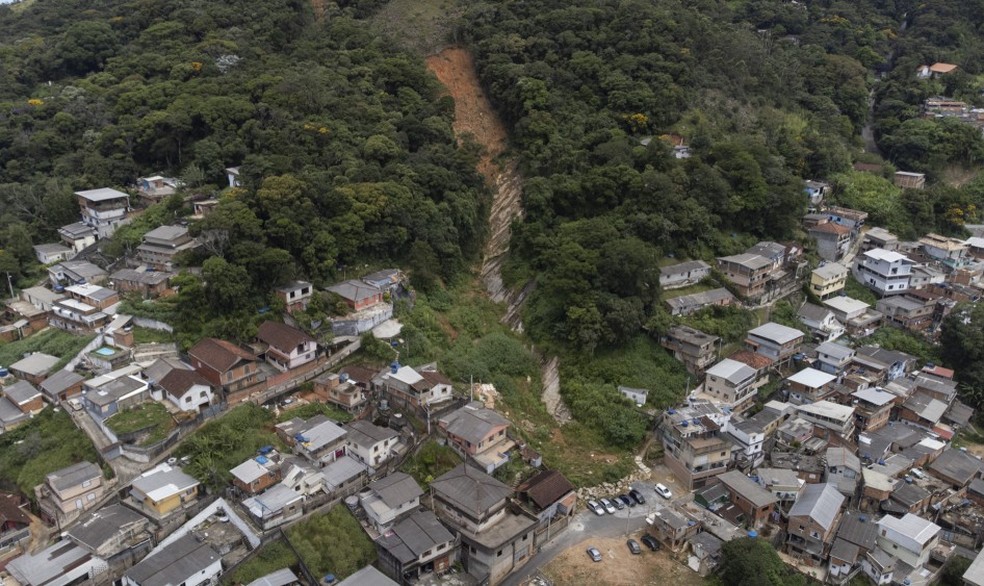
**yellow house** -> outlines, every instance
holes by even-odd
[[[849,272],[847,268],[837,263],[830,262],[823,265],[812,271],[810,283],[810,290],[821,299],[829,298],[844,289]]]
[[[131,497],[145,508],[149,512],[154,512],[159,516],[163,516],[197,499],[200,483],[177,468],[173,468],[167,464],[162,464],[144,473],[133,481],[131,488]]]

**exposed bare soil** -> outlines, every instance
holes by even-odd
[[[627,585],[700,586],[705,583],[703,579],[680,562],[672,559],[666,551],[652,552],[646,548],[639,556],[631,554],[626,545],[626,537],[611,538],[590,538],[567,550],[543,568],[544,574],[553,581],[556,586],[570,586],[590,584],[617,586]],[[585,549],[593,545],[602,552],[603,562],[593,562],[588,556]],[[638,542],[640,533],[632,535]]]

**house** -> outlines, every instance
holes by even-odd
[[[706,307],[717,306],[729,306],[736,303],[736,299],[732,293],[724,288],[718,288],[712,290],[665,299],[664,303],[672,315],[676,316],[681,315],[688,315]]]
[[[912,568],[919,568],[925,565],[929,558],[930,553],[938,543],[942,529],[937,525],[912,513],[908,513],[900,519],[888,514],[877,522],[879,530],[876,538],[878,547]]]
[[[950,73],[958,69],[957,65],[939,62],[929,65],[922,65],[917,68],[917,78],[922,79],[937,78]]]
[[[836,376],[813,368],[808,367],[792,375],[785,380],[784,387],[789,401],[795,405],[800,405],[819,402],[831,396],[833,392],[833,384],[836,380]]]
[[[121,411],[151,399],[150,385],[139,377],[128,375],[117,376],[111,373],[91,380],[84,383],[84,390],[83,404],[89,412],[100,419],[105,419]]]
[[[402,584],[414,584],[418,578],[435,572],[443,573],[456,561],[458,539],[442,525],[433,512],[423,510],[415,512],[405,519],[399,522],[375,541],[380,567],[385,574]]]
[[[920,332],[929,329],[933,324],[936,304],[923,301],[904,295],[899,295],[880,299],[876,305],[876,310],[885,316],[885,323],[911,331]]]
[[[198,219],[202,219],[210,214],[218,207],[219,199],[209,198],[193,202],[193,218]]]
[[[802,405],[797,407],[798,416],[817,427],[825,429],[843,438],[852,438],[854,433],[854,407],[837,404],[824,400],[813,403]]]
[[[61,244],[55,243],[43,244],[32,246],[38,262],[44,265],[47,265],[72,259],[75,255],[76,251]]]
[[[87,304],[101,310],[107,310],[120,301],[119,295],[116,291],[96,285],[88,283],[67,286],[64,291],[68,298]]]
[[[688,559],[688,567],[695,570],[700,576],[705,578],[715,572],[723,559],[722,550],[724,542],[720,539],[709,532],[704,531],[699,533],[690,539],[689,543],[692,554]]]
[[[424,493],[415,480],[407,474],[402,472],[394,472],[369,484],[359,496],[360,504],[365,511],[370,523],[377,532],[383,533],[407,515],[419,509],[420,503],[420,498]]]
[[[705,486],[712,477],[725,472],[732,459],[732,451],[735,445],[722,430],[727,424],[730,418],[730,413],[726,414],[719,407],[707,402],[692,402],[689,406],[669,409],[662,414],[658,427],[664,449],[664,461],[667,466],[688,491]]]
[[[275,289],[276,296],[284,303],[285,309],[288,313],[292,314],[297,311],[305,311],[313,297],[314,288],[311,283],[304,281],[294,281]]]
[[[401,270],[397,269],[384,269],[369,274],[362,277],[362,281],[386,293],[395,294],[405,280],[405,276]]]
[[[372,566],[367,566],[354,573],[347,578],[338,583],[336,586],[362,586],[366,585],[375,586],[400,586],[400,583],[390,579],[384,574]]]
[[[785,508],[785,504],[794,502],[801,488],[806,483],[797,476],[794,470],[778,468],[758,468],[755,472],[754,480],[761,486],[771,494],[775,496],[779,505]]]
[[[0,492],[0,556],[17,547],[25,546],[31,537],[30,529],[31,519],[24,510],[26,503],[19,495],[4,492]]]
[[[249,495],[257,495],[281,480],[281,471],[278,464],[265,455],[260,455],[248,459],[230,470],[233,484],[236,488]]]
[[[77,254],[95,243],[97,239],[96,231],[90,226],[81,222],[77,222],[63,226],[58,229],[59,236],[64,244],[72,250]]]
[[[42,286],[23,288],[20,293],[21,299],[29,303],[38,309],[47,312],[51,311],[55,302],[66,297],[62,292],[56,293],[51,290]]]
[[[730,497],[730,501],[741,513],[735,520],[748,527],[754,529],[761,528],[768,520],[773,511],[778,500],[775,496],[761,487],[739,471],[734,470],[718,475],[717,480],[726,487]]]
[[[855,355],[855,350],[847,346],[833,342],[826,342],[819,345],[816,350],[817,354],[817,368],[821,371],[830,374],[838,375],[844,372],[851,363]]]
[[[852,241],[852,228],[833,222],[825,222],[809,228],[808,233],[816,242],[818,256],[827,261],[838,261],[846,255],[850,248]]]
[[[804,183],[804,191],[811,207],[819,206],[823,201],[827,197],[832,193],[832,187],[829,183],[820,181],[806,180]]]
[[[8,398],[0,396],[0,433],[5,433],[12,430],[21,425],[29,421],[29,416],[22,411]]]
[[[822,300],[837,294],[844,289],[849,271],[845,266],[835,262],[828,262],[815,269],[811,273],[810,286],[810,291]]]
[[[963,584],[966,586],[984,586],[984,552],[978,552],[971,563],[962,576]]]
[[[107,279],[107,272],[91,262],[78,260],[68,260],[48,267],[49,282],[54,287],[88,283],[95,284],[99,284],[103,282]]]
[[[956,398],[957,392],[957,384],[955,381],[925,373],[918,373],[915,378],[915,390],[926,395],[942,401],[948,405]]]
[[[858,255],[854,267],[854,275],[856,279],[880,296],[893,295],[903,293],[909,288],[909,281],[913,267],[915,263],[907,257],[897,252],[880,249],[873,249]]]
[[[44,408],[44,404],[41,392],[33,385],[29,381],[21,380],[10,385],[0,388],[0,391],[4,397],[19,409],[22,413],[33,416],[39,412]]]
[[[882,249],[890,251],[897,251],[899,244],[898,237],[882,227],[873,227],[864,234],[861,245],[860,252],[864,252],[874,249]]]
[[[182,368],[177,368],[172,370],[161,379],[157,384],[167,399],[179,409],[183,411],[196,413],[209,406],[213,403],[214,397],[211,384],[196,371]]]
[[[700,529],[700,524],[696,521],[683,514],[683,510],[669,507],[665,507],[656,511],[645,520],[651,522],[649,533],[673,551],[680,551],[692,537],[696,535]]]
[[[823,301],[823,305],[833,311],[838,321],[844,325],[848,334],[856,336],[864,336],[869,335],[875,331],[880,323],[883,316],[879,313],[871,310],[869,305],[859,300],[844,296],[836,296]]]
[[[15,362],[8,367],[11,373],[20,378],[36,385],[40,385],[49,375],[60,360],[58,357],[53,356],[39,352],[35,352]]]
[[[850,228],[853,232],[859,232],[861,228],[865,223],[868,217],[868,213],[861,211],[848,208],[834,206],[826,208],[824,212],[828,218],[830,222]]]
[[[280,466],[283,480],[279,483],[287,488],[304,496],[312,496],[325,493],[325,478],[322,470],[306,460],[296,456],[289,456],[282,459]]]
[[[114,504],[85,513],[66,534],[69,540],[100,558],[109,562],[110,566],[122,565],[143,553],[150,550],[152,542],[148,518],[120,504]]]
[[[329,372],[318,376],[313,382],[313,391],[320,400],[337,405],[349,412],[359,411],[368,401],[367,392],[349,380],[349,375],[345,373],[338,374]]]
[[[325,465],[321,472],[324,478],[324,488],[327,493],[337,498],[342,498],[358,492],[367,482],[368,476],[371,469],[365,464],[348,455],[344,455]]]
[[[136,182],[138,194],[151,203],[157,203],[174,194],[179,187],[183,186],[183,182],[177,179],[165,177],[158,175],[138,178]]]
[[[44,483],[35,487],[35,497],[43,519],[60,527],[75,519],[85,511],[91,508],[105,496],[109,487],[104,483],[102,470],[94,464],[83,461],[46,475]]]
[[[150,513],[154,516],[163,517],[197,500],[200,482],[185,473],[179,468],[173,468],[165,463],[143,473],[133,481],[131,485],[130,496],[143,510]]]
[[[953,488],[958,490],[969,485],[971,481],[981,476],[981,462],[972,456],[960,450],[951,447],[947,449],[928,466],[927,471],[933,476],[947,483]]]
[[[517,486],[517,493],[518,499],[532,509],[539,519],[542,526],[545,521],[548,525],[553,519],[572,516],[575,511],[577,496],[575,488],[571,482],[558,471],[554,470],[542,470],[529,479]]]
[[[509,461],[508,450],[515,446],[515,442],[508,438],[507,431],[512,423],[492,409],[485,408],[481,401],[474,401],[438,419],[438,426],[447,436],[448,444],[465,457],[473,459],[488,474]]]
[[[659,281],[661,290],[669,290],[694,285],[711,275],[711,268],[706,262],[699,261],[688,261],[660,268],[660,276]]]
[[[355,420],[345,425],[347,433],[345,439],[346,453],[365,464],[377,469],[394,455],[395,449],[399,442],[399,436],[394,430],[377,426],[369,421],[363,420]]]
[[[773,261],[757,254],[742,254],[717,258],[718,269],[734,284],[735,288],[740,296],[747,299],[757,299],[765,293],[769,275],[776,267]]]
[[[684,363],[687,371],[699,377],[708,366],[716,360],[719,346],[721,341],[719,337],[711,335],[685,325],[674,325],[660,339],[660,345],[673,353],[674,358]]]
[[[158,271],[126,269],[121,269],[109,275],[109,285],[121,293],[135,293],[146,299],[153,299],[170,294],[170,279],[174,276],[173,273]]]
[[[303,513],[303,502],[306,496],[291,489],[282,483],[278,483],[261,494],[246,499],[241,503],[251,514],[255,523],[264,530],[272,529],[301,517]]]
[[[787,553],[808,565],[818,566],[823,564],[827,559],[841,515],[841,508],[846,498],[831,483],[805,484],[788,514],[786,545]]]
[[[49,321],[51,326],[73,333],[82,334],[94,333],[111,322],[112,316],[91,305],[72,299],[62,299],[53,303],[52,312]]]
[[[893,182],[895,186],[904,189],[924,189],[926,181],[925,174],[921,173],[901,171],[897,171],[893,177]]]
[[[9,562],[4,568],[19,586],[68,586],[76,584],[92,583],[107,572],[108,567],[105,561],[92,555],[88,550],[64,539],[35,552],[27,552]]]
[[[301,586],[300,578],[289,568],[282,568],[265,575],[247,584],[246,586]],[[346,582],[347,580],[335,585],[340,586]]]
[[[279,436],[287,443],[293,446],[296,452],[318,467],[322,467],[344,456],[346,452],[345,441],[348,431],[323,415],[317,415],[307,420],[295,418],[279,424],[275,428]]]
[[[901,352],[889,350],[873,346],[862,346],[856,350],[854,362],[865,368],[869,368],[881,372],[885,381],[893,381],[904,376],[914,368],[917,358]]]
[[[617,389],[620,395],[631,401],[639,407],[642,407],[646,404],[649,392],[649,389],[636,388],[628,387],[619,385]]]
[[[349,307],[353,311],[360,311],[384,302],[384,292],[378,288],[359,280],[351,279],[328,287],[327,291],[337,294]]]
[[[800,331],[774,322],[770,322],[749,331],[745,343],[747,349],[766,356],[776,362],[781,363],[790,359],[796,351],[799,344],[803,342],[805,335]]]
[[[861,475],[861,463],[859,458],[848,448],[841,446],[828,447],[825,453],[825,466],[823,482],[833,484],[848,500],[854,497]]]
[[[407,366],[402,366],[395,362],[390,366],[390,371],[382,375],[382,389],[396,405],[405,407],[412,406],[417,408],[430,407],[453,398],[451,381],[438,372],[428,371],[419,371]]]
[[[18,298],[13,298],[5,301],[0,316],[0,341],[15,341],[29,336],[49,326],[49,312]]]
[[[898,415],[901,420],[928,430],[936,430],[946,411],[947,407],[946,403],[922,393],[916,393],[904,401],[898,409]]]
[[[259,326],[257,338],[269,346],[265,353],[266,361],[282,372],[296,368],[315,360],[317,356],[317,344],[313,337],[299,329],[277,321],[265,321]]]
[[[534,532],[538,524],[536,517],[519,509],[518,514],[509,510],[508,499],[513,493],[512,488],[467,464],[461,464],[432,482],[430,487],[434,512],[461,540],[461,563],[470,575],[491,585],[497,584],[516,569],[526,564],[533,555]]]
[[[208,542],[199,540],[195,535],[189,532],[166,546],[157,550],[125,572],[121,580],[122,586],[154,586],[199,585],[216,583],[222,571],[222,557]]]
[[[234,392],[259,382],[259,370],[255,356],[251,353],[230,342],[213,338],[204,338],[188,351],[188,355],[193,367],[210,383],[216,388],[221,388],[227,392]]]
[[[707,370],[704,386],[704,394],[726,405],[736,412],[744,411],[751,405],[758,389],[766,382],[759,378],[756,370],[741,362],[727,358],[725,358]]]
[[[137,247],[137,258],[143,263],[157,270],[169,271],[173,268],[176,256],[184,252],[193,250],[199,246],[199,242],[190,236],[187,227],[176,225],[165,225],[151,230],[144,235],[142,244]]]
[[[855,408],[856,426],[859,432],[874,431],[884,427],[888,424],[892,409],[895,404],[897,397],[893,394],[879,388],[872,387],[856,391],[851,394]]]
[[[116,229],[121,225],[129,223],[128,212],[130,211],[128,194],[109,188],[96,189],[76,192],[82,215],[82,222],[92,228],[96,232],[97,238],[104,238],[112,236]]]
[[[963,267],[965,263],[969,246],[965,241],[957,238],[947,237],[933,233],[929,233],[919,239],[919,243],[925,255],[931,259],[939,262],[944,266],[951,270]]]
[[[843,583],[849,579],[862,562],[865,556],[874,549],[876,544],[877,526],[872,518],[855,510],[848,510],[843,513],[833,544],[830,551],[829,580],[838,584]]]
[[[768,383],[769,379],[769,373],[774,363],[774,361],[767,357],[757,353],[747,350],[739,350],[731,355],[729,358],[742,363],[752,368],[756,373],[757,385],[764,385]]]
[[[762,464],[765,458],[764,445],[767,435],[765,422],[758,418],[754,417],[738,423],[730,422],[727,431],[735,446],[732,452],[735,465],[737,469],[743,472],[748,472]]]

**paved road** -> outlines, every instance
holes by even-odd
[[[556,557],[571,547],[591,537],[610,538],[637,532],[646,526],[645,517],[667,506],[669,502],[656,494],[653,483],[636,482],[631,485],[644,494],[646,504],[626,508],[615,513],[599,516],[589,510],[584,509],[577,513],[565,531],[548,543],[519,570],[504,581],[502,586],[518,586],[522,584],[538,570],[543,568]]]

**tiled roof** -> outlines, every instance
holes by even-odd
[[[285,354],[289,354],[299,346],[306,343],[314,342],[314,338],[299,329],[277,321],[265,321],[260,326],[258,331],[257,338],[274,348]]]

